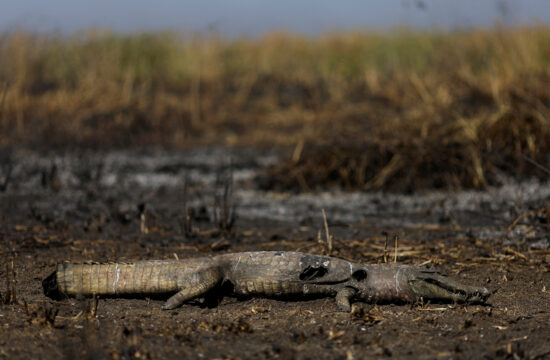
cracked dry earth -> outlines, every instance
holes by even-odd
[[[96,359],[232,359],[295,358],[300,359],[425,358],[542,359],[550,357],[550,258],[547,207],[550,202],[550,185],[535,183],[514,184],[481,192],[446,193],[442,192],[407,195],[344,193],[302,194],[297,195],[256,192],[250,175],[270,161],[272,154],[249,155],[224,149],[203,149],[191,154],[158,152],[134,153],[38,154],[22,150],[13,153],[12,181],[0,196],[0,290],[4,304],[0,306],[0,358],[50,359],[69,358]],[[65,260],[122,261],[195,257],[221,253],[258,250],[291,250],[321,254],[327,250],[321,209],[326,210],[333,247],[331,255],[360,262],[371,263],[395,260],[394,234],[398,234],[397,261],[441,270],[467,284],[487,286],[493,293],[487,305],[431,304],[355,304],[351,314],[339,312],[332,299],[285,301],[270,299],[238,299],[226,297],[216,304],[199,301],[171,311],[161,311],[164,299],[67,299],[56,302],[42,295],[41,280],[52,272],[56,263]],[[211,205],[224,189],[215,175],[230,155],[233,160],[235,184],[230,195],[237,217],[232,229],[220,231],[223,208]]]

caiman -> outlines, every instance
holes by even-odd
[[[362,264],[331,257],[296,252],[276,251],[263,251],[226,254],[217,256],[176,260],[139,261],[131,263],[101,263],[59,264],[54,272],[43,281],[44,293],[55,300],[66,296],[102,296],[106,297],[160,295],[170,296],[162,308],[166,310],[174,309],[191,300],[203,297],[217,290],[224,289],[238,296],[260,296],[293,299],[297,300],[310,297],[333,297],[341,311],[351,311],[350,302],[357,301],[376,303],[385,302],[406,302],[427,301],[469,303],[484,303],[491,294],[486,288],[464,285],[434,270],[399,264]]]

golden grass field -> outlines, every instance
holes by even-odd
[[[215,34],[205,35],[168,32],[123,35],[96,29],[70,35],[39,35],[16,31],[0,35],[0,146],[22,145],[44,147],[129,147],[140,146],[185,147],[218,144],[232,146],[287,148],[290,157],[268,171],[261,184],[267,188],[312,189],[335,185],[345,188],[412,190],[423,188],[480,188],[501,182],[504,177],[548,176],[541,167],[550,168],[550,27],[529,28],[458,31],[454,32],[397,30],[382,32],[346,32],[307,37],[286,33],[274,33],[258,38],[225,39]]]

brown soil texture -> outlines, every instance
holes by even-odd
[[[111,181],[110,166],[128,174],[132,171],[130,159],[94,167],[90,157],[78,155],[75,161],[85,161],[91,173],[69,176],[70,160],[44,162],[40,156],[26,152],[15,156],[12,180],[0,195],[1,294],[4,304],[0,306],[0,358],[160,359],[165,358],[206,359],[261,359],[464,358],[550,358],[550,253],[547,242],[547,198],[527,200],[514,208],[500,204],[498,208],[486,208],[484,217],[473,211],[416,211],[412,221],[404,221],[403,212],[388,210],[378,218],[373,215],[347,221],[338,219],[338,205],[327,210],[329,227],[334,243],[331,255],[359,262],[372,263],[395,260],[394,234],[398,234],[397,261],[442,270],[465,283],[487,286],[493,293],[487,305],[435,304],[355,304],[352,314],[339,312],[332,299],[298,301],[224,298],[217,304],[196,302],[172,311],[161,311],[162,299],[69,299],[54,301],[42,295],[41,281],[53,271],[56,263],[66,260],[128,261],[142,259],[174,259],[255,250],[292,250],[319,254],[327,252],[320,208],[311,210],[319,216],[286,220],[247,216],[244,200],[239,201],[238,191],[251,191],[246,181],[235,183],[233,207],[238,216],[234,225],[221,226],[220,216],[211,207],[220,183],[227,188],[228,183],[191,181],[184,195],[181,185],[150,186],[131,184],[122,180]],[[163,155],[155,159],[155,173],[167,173],[166,163],[180,156],[168,157]],[[234,163],[235,177],[250,164],[242,153]],[[182,165],[192,180],[199,168],[191,163]],[[146,175],[147,159],[142,157],[139,172]],[[186,228],[181,222],[186,212],[192,224]],[[275,197],[267,193],[255,193],[255,197]],[[393,207],[408,206],[405,201],[398,202]],[[382,218],[396,218],[395,222],[384,222]],[[386,237],[383,232],[390,234],[386,252]],[[171,173],[179,163],[172,162]],[[327,196],[312,193],[313,198]],[[199,164],[208,168],[208,161]]]

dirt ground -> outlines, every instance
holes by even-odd
[[[526,358],[535,359],[550,358],[550,257],[547,209],[550,199],[548,184],[512,184],[507,188],[476,192],[414,194],[410,195],[327,193],[297,195],[256,191],[253,174],[278,155],[266,153],[250,154],[244,150],[204,149],[186,153],[144,152],[40,154],[26,150],[14,151],[0,174],[0,184],[12,167],[5,191],[0,193],[0,290],[4,304],[0,306],[0,358],[52,359],[65,358],[100,359],[216,359],[294,358],[298,359],[425,358]],[[293,250],[320,254],[327,252],[321,209],[326,209],[333,246],[331,255],[359,262],[397,261],[441,270],[469,284],[484,285],[493,292],[487,305],[431,304],[380,305],[356,304],[351,314],[339,312],[332,299],[297,301],[224,298],[217,306],[196,302],[172,311],[160,311],[163,299],[68,299],[56,302],[42,295],[41,282],[61,260],[127,261],[131,260],[183,258],[252,250]],[[396,252],[393,234],[398,235]]]

